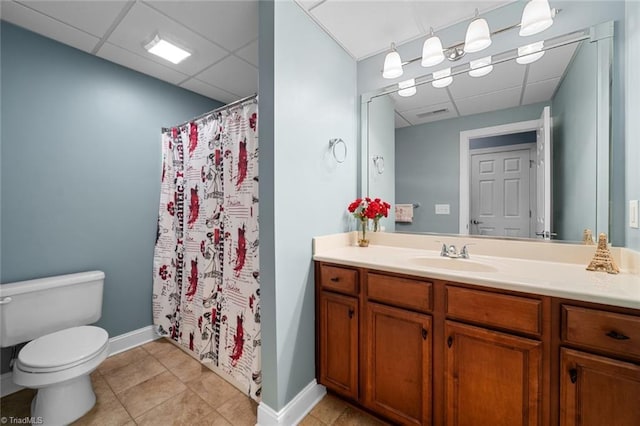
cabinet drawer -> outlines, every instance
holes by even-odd
[[[542,301],[525,297],[500,294],[451,286],[446,287],[446,314],[450,317],[505,329],[537,335],[541,335],[542,329]]]
[[[367,274],[367,298],[373,300],[392,305],[416,310],[424,312],[431,310],[431,299],[432,283],[428,282],[415,280],[372,273]]]
[[[358,293],[358,272],[353,269],[344,268],[325,265],[321,265],[320,272],[320,284],[322,289],[346,294],[357,295]]]
[[[640,357],[640,317],[572,306],[568,305],[562,305],[562,338],[564,342],[576,344],[598,349],[608,352],[618,353],[635,357]]]

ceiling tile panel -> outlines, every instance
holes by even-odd
[[[141,3],[136,3],[113,32],[107,41],[112,44],[120,47],[160,64],[189,75],[195,74],[215,62],[223,58],[228,53],[209,41],[184,27],[152,8]],[[157,34],[192,52],[192,56],[175,65],[147,52],[143,46],[151,40]]]
[[[2,19],[62,43],[90,53],[100,40],[98,38],[60,22],[54,19],[14,2],[2,1],[1,6]]]
[[[417,91],[415,95],[408,97],[402,97],[395,93],[391,95],[395,104],[395,109],[401,112],[430,106],[447,102],[450,100],[446,90],[435,88],[429,83],[415,87]]]
[[[571,44],[546,51],[544,55],[537,61],[529,65],[529,72],[527,80],[528,83],[532,83],[551,79],[562,76],[566,68],[569,64],[576,50],[578,43]]]
[[[55,19],[100,38],[104,36],[106,32],[128,2],[126,1],[106,1],[102,0],[98,1],[58,1],[54,0],[46,1],[40,1],[20,0],[19,3],[23,4]]]
[[[117,46],[105,43],[96,55],[102,58],[116,63],[126,67],[171,83],[176,84],[188,78],[188,76],[172,69],[158,64],[145,58],[130,52]]]
[[[240,98],[239,96],[232,94],[221,89],[210,85],[203,82],[194,78],[191,78],[179,86],[187,89],[224,103],[229,103],[234,101]]]
[[[357,59],[376,53],[386,48],[392,42],[398,44],[416,37],[422,33],[421,29],[415,22],[413,8],[411,2],[375,1],[369,2],[329,0],[312,9],[310,13],[323,26]]]
[[[435,105],[404,112],[401,115],[413,125],[421,124],[457,117],[457,114],[453,104],[450,102]]]
[[[461,116],[469,115],[515,107],[519,105],[521,93],[521,86],[483,95],[461,99],[455,101]]]
[[[258,12],[257,1],[253,0],[231,1],[189,1],[147,1],[146,3],[213,42],[228,50],[233,51],[245,45],[258,37]]]
[[[222,88],[241,97],[248,96],[257,92],[258,84],[258,72],[257,68],[234,56],[228,56],[228,57],[204,71],[196,76],[197,79],[213,86]]]
[[[256,40],[244,47],[235,52],[236,55],[249,62],[258,68],[258,40]]]
[[[515,87],[521,87],[524,81],[526,67],[513,61],[509,61],[495,65],[493,71],[487,75],[482,77],[471,77],[466,72],[455,76],[453,83],[448,87],[454,99],[458,99],[470,97]]]
[[[557,76],[557,78],[529,84],[525,88],[522,104],[524,105],[549,101],[553,96],[561,78]]]
[[[427,32],[432,26],[436,31],[454,24],[467,20],[471,21],[474,16],[474,11],[476,7],[481,14],[510,3],[515,0],[507,1],[470,1],[418,1],[414,2],[417,17]]]

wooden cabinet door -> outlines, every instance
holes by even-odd
[[[320,335],[320,383],[335,392],[350,398],[358,399],[358,299],[333,293],[322,291],[320,295],[319,331]]]
[[[401,424],[431,425],[431,317],[426,315],[374,303],[368,301],[366,309],[365,330],[366,328],[364,377],[365,381],[364,404],[369,408]]]
[[[602,426],[606,425],[625,426],[640,426],[640,366],[608,358],[568,349],[561,349],[560,388],[560,398],[561,426]]]
[[[445,321],[445,389],[446,425],[451,426],[476,426],[480,425],[503,426],[540,426],[541,420],[542,342],[454,322]]]

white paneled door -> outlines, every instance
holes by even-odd
[[[537,130],[536,166],[537,172],[537,202],[536,225],[536,236],[546,239],[551,239],[552,234],[552,204],[551,167],[552,161],[551,157],[552,151],[551,111],[548,105],[544,109],[540,119],[540,124]]]
[[[531,210],[530,187],[530,163],[531,149],[525,148],[517,149],[496,151],[496,149],[471,151],[471,201],[470,234],[517,237],[530,237],[530,220]]]

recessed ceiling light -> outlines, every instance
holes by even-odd
[[[145,46],[145,48],[148,52],[160,57],[173,63],[177,64],[191,55],[191,53],[163,39],[162,40],[157,34],[152,41]]]

